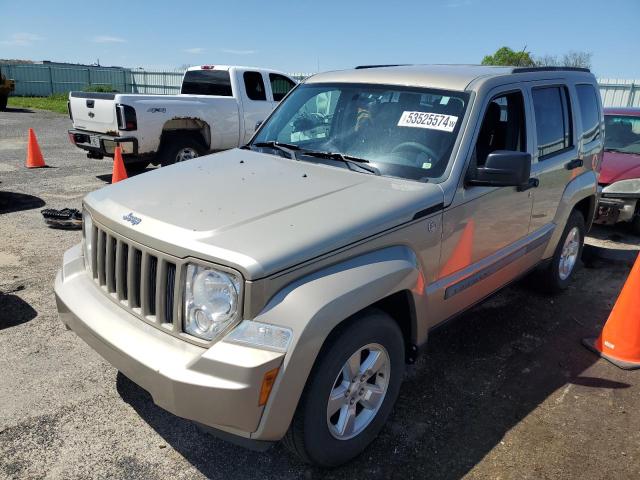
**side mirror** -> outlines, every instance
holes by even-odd
[[[477,168],[475,177],[467,180],[467,185],[486,186],[508,186],[521,187],[528,184],[530,179],[531,165],[531,154],[524,152],[511,151],[503,150],[497,150],[488,155],[485,165]]]

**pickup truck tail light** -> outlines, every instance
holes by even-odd
[[[72,114],[70,101],[68,99],[67,104],[67,108],[69,117],[73,122],[73,116]]]
[[[130,131],[137,130],[137,119],[135,109],[132,107],[127,105],[118,104],[116,107],[117,118],[118,126],[119,130]]]

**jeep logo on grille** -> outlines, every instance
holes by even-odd
[[[140,223],[141,223],[142,219],[138,217],[134,216],[132,212],[128,214],[123,216],[123,220],[130,222],[134,227]]]

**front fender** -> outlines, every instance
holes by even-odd
[[[421,277],[416,256],[412,250],[403,246],[395,246],[362,255],[319,271],[294,282],[278,293],[254,320],[285,326],[293,330],[293,340],[271,394],[258,429],[251,437],[262,440],[279,440],[286,433],[311,370],[325,340],[331,331],[341,322],[375,302],[399,291],[414,289]]]
[[[564,230],[568,218],[576,204],[582,200],[592,196],[594,200],[591,212],[591,217],[593,217],[596,201],[598,180],[597,175],[593,170],[588,170],[575,178],[568,183],[564,191],[555,215],[553,222],[557,227],[555,229],[544,253],[542,258],[550,258],[554,253],[557,245]],[[592,218],[588,218],[584,220],[588,230],[592,222]]]

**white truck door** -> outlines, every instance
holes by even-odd
[[[273,101],[271,96],[271,92],[267,92],[265,84],[265,79],[261,72],[252,70],[241,70],[236,70],[238,77],[238,99],[241,100],[244,122],[244,130],[240,144],[244,144],[248,142],[254,133],[256,128],[256,124],[265,120],[270,113],[273,107]]]

